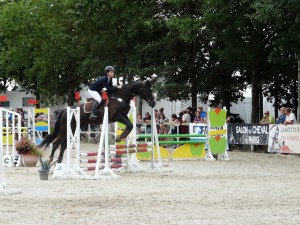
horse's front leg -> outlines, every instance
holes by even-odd
[[[117,121],[125,125],[126,126],[122,133],[116,137],[115,141],[118,142],[119,142],[126,138],[133,128],[133,126],[128,117],[121,114],[118,114],[117,119]]]

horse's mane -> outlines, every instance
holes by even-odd
[[[143,82],[141,81],[134,81],[129,83],[128,83],[124,85],[123,86],[124,89],[128,91],[128,90],[132,90],[138,88],[140,88],[143,84]]]

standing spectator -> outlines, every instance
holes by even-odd
[[[260,123],[263,124],[274,124],[275,122],[275,120],[273,116],[271,116],[269,111],[267,110],[264,114],[266,115],[261,119]]]
[[[148,111],[145,115],[145,117],[143,119],[146,124],[147,124],[146,127],[146,133],[151,133],[151,116]]]
[[[191,122],[193,122],[195,117],[195,114],[193,112],[192,107],[188,107],[187,110],[187,111],[190,116]]]
[[[179,133],[183,133],[181,131],[180,125],[179,127],[175,125],[170,125],[169,134],[178,134],[177,128],[179,129]],[[180,124],[182,122],[181,119],[178,118],[176,114],[172,114],[171,119],[170,123],[171,122],[175,122],[173,123]],[[173,148],[175,148],[178,146],[174,145],[173,144]],[[174,138],[174,140],[175,142],[177,138]]]
[[[136,122],[136,126],[137,130],[136,128],[136,133],[139,134],[143,132],[142,130],[142,126],[144,122],[143,118],[142,120],[142,116],[143,115],[139,114],[138,113]]]
[[[198,111],[196,111],[196,115],[193,122],[196,123],[203,123],[203,120],[201,116],[200,117],[200,112]]]
[[[286,118],[284,122],[284,125],[292,124],[296,124],[297,123],[296,118],[294,113],[292,113],[290,108],[286,108],[285,111]]]
[[[184,110],[182,118],[183,123],[191,123],[191,118],[187,110]]]
[[[191,119],[189,114],[188,114],[187,110],[184,110],[182,118],[182,122],[185,123],[191,123]],[[189,125],[188,124],[186,125],[182,125],[181,128],[183,134],[188,134],[188,129]]]
[[[164,113],[161,113],[160,116],[159,124],[160,130],[160,134],[168,134],[169,128],[169,126],[163,124],[170,121],[169,120],[167,117],[165,117]],[[167,139],[161,139],[163,141]],[[166,144],[164,146],[166,149]]]
[[[159,109],[158,115],[158,119],[160,119],[161,118],[161,114],[164,113],[164,108],[163,107]]]
[[[200,114],[200,115],[204,121],[207,120],[207,114],[204,110],[203,112],[203,108],[204,107],[200,106],[199,105],[198,110]]]
[[[281,107],[280,109],[280,113],[281,113],[279,117],[276,121],[276,124],[284,124],[284,122],[286,118],[285,111],[285,107]]]
[[[165,114],[163,113],[161,113],[160,116],[161,117],[159,121],[160,131],[161,129],[161,134],[167,134],[169,130],[169,127],[168,126],[163,124],[164,123],[169,122],[169,120],[166,116],[165,118]]]

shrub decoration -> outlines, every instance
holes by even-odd
[[[26,138],[22,138],[21,140],[16,143],[16,150],[18,154],[22,155],[29,154],[33,154],[41,156],[42,155],[42,151],[38,149],[38,148],[33,141]]]

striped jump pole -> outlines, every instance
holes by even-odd
[[[109,162],[115,163],[119,163],[126,162],[127,160],[127,158],[113,158],[109,159]],[[97,159],[81,159],[80,162],[85,163],[97,163]],[[101,158],[101,163],[104,163],[105,161],[104,157],[102,160]]]
[[[137,144],[121,145],[109,145],[110,148],[121,149],[132,148],[145,147],[150,146],[150,144],[144,143],[139,143],[141,144]]]
[[[103,170],[105,169],[105,166],[101,166],[101,164],[99,168],[97,167],[96,166],[86,167],[82,168],[83,171],[94,171],[98,168],[98,169]],[[116,164],[113,164],[109,165],[110,169],[117,169],[127,166],[127,164],[125,163],[120,163]]]

